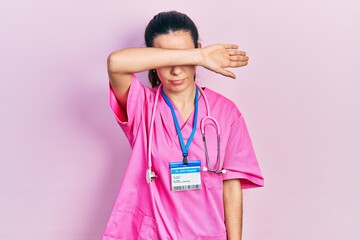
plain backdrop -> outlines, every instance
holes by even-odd
[[[209,87],[225,95],[236,103],[245,117],[265,180],[266,187],[244,191],[244,240],[360,240],[360,186],[360,70],[360,3],[356,0],[249,1],[235,0],[214,1],[204,0],[191,1],[139,0],[126,1],[114,0],[104,1],[96,0],[33,0],[25,1],[13,0],[0,3],[0,236],[3,240],[95,240],[100,238],[109,217],[131,149],[123,133],[117,125],[108,105],[108,83],[106,69],[106,58],[110,52],[120,48],[144,46],[143,31],[149,20],[159,11],[176,10],[187,13],[197,24],[203,45],[218,43],[236,43],[251,56],[247,68],[236,69],[237,80],[228,79],[199,68],[197,78],[201,85]],[[143,83],[147,84],[146,74],[140,74]]]

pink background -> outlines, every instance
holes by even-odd
[[[236,70],[239,79],[231,80],[199,69],[198,78],[202,85],[209,86],[235,101],[245,116],[266,182],[266,188],[245,191],[244,240],[350,240],[360,239],[360,186],[360,70],[360,4],[358,0],[248,1],[164,1],[157,0],[105,1],[33,0],[29,1],[3,1],[0,5],[0,67],[0,162],[0,239],[13,240],[98,240],[106,225],[130,151],[129,145],[116,123],[108,105],[108,86],[106,70],[106,57],[112,51],[119,48],[144,45],[142,36],[146,23],[159,11],[176,9],[187,13],[198,25],[203,45],[215,43],[237,43],[252,57],[248,68]]]

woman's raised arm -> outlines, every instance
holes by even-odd
[[[127,96],[129,88],[131,84],[132,74],[135,73],[162,67],[188,65],[197,65],[205,67],[207,69],[223,75],[229,77],[235,78],[235,74],[225,69],[225,68],[230,67],[234,68],[247,65],[248,58],[245,52],[238,50],[237,45],[229,44],[218,44],[214,45],[211,45],[204,48],[180,49],[148,48],[129,48],[116,51],[110,54],[108,58],[108,71],[110,83],[119,102],[122,107],[126,108]]]
[[[126,107],[127,95],[131,82],[132,74],[161,67],[187,65],[198,65],[201,60],[201,55],[199,49],[194,49],[176,50],[157,48],[128,48],[111,53],[108,58],[108,71],[110,83],[119,102],[122,107]]]

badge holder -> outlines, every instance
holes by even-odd
[[[201,189],[201,162],[200,160],[196,160],[194,161],[187,161],[187,165],[183,162],[172,162],[170,163],[171,185],[171,191],[175,191],[196,190]]]

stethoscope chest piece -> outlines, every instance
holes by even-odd
[[[146,180],[149,185],[156,177],[155,173],[150,169],[147,169],[146,174]]]

